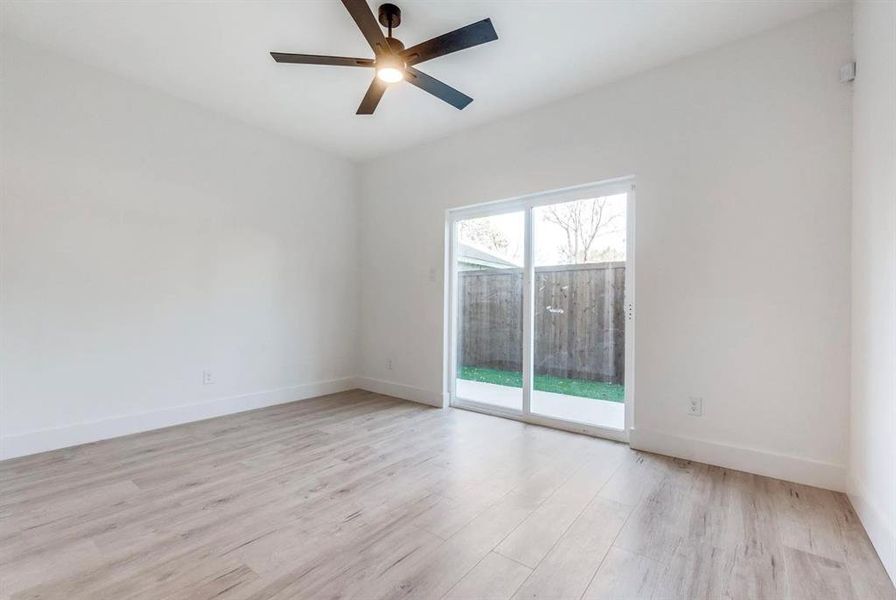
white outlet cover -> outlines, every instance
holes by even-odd
[[[702,416],[703,412],[703,399],[700,397],[690,397],[688,407],[688,414],[691,416]]]

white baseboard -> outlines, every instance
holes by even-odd
[[[12,458],[161,428],[319,396],[348,390],[356,388],[354,377],[316,382],[240,395],[220,398],[141,413],[108,418],[96,421],[79,423],[57,428],[40,430],[0,437],[0,460]]]
[[[402,384],[376,379],[364,377],[355,378],[356,387],[365,390],[395,397],[440,408],[448,404],[443,404],[444,400],[444,395],[440,392],[435,392]]]
[[[872,498],[863,482],[850,476],[848,496],[891,580],[896,584],[896,525],[887,514]]]
[[[844,466],[799,457],[760,450],[729,445],[700,439],[677,436],[642,428],[633,428],[630,432],[630,446],[636,449],[685,459],[813,486],[836,491],[846,491],[846,470]]]

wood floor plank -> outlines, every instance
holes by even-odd
[[[686,541],[690,523],[690,497],[688,493],[669,479],[663,479],[655,488],[633,511],[615,542],[615,546],[666,564],[672,559],[678,547]]]
[[[653,600],[686,600],[728,598],[726,593],[732,580],[732,571],[734,567],[734,560],[732,552],[705,544],[697,544],[686,542],[676,548],[653,595]]]
[[[664,565],[645,557],[627,551],[620,548],[613,547],[609,551],[582,598],[584,600],[641,600],[653,597],[659,578],[663,573],[665,569]]]
[[[496,553],[492,551],[480,562],[444,596],[444,600],[507,600],[511,598],[516,590],[531,573],[532,569]]]
[[[763,598],[774,599],[787,597],[788,592],[786,564],[782,548],[773,545],[759,544],[741,544],[736,546],[731,556],[732,562],[731,571],[725,586],[727,597],[748,599]]]
[[[825,557],[838,562],[843,562],[845,558],[834,493],[829,491],[788,482],[778,481],[773,487],[776,513],[780,515],[781,541],[786,546],[801,550],[807,553]]]
[[[489,507],[430,554],[408,563],[396,582],[372,597],[385,598],[439,598],[451,589],[503,539],[533,512],[560,486],[570,477],[574,469],[571,462],[564,465],[548,464],[530,474],[522,476],[517,483],[501,500]]]
[[[352,391],[0,462],[0,599],[121,600],[125,599],[256,600],[411,598],[415,599],[598,598],[848,598],[894,600],[896,593],[845,495],[631,450],[624,445],[459,410],[444,411],[368,392]]]
[[[855,512],[846,495],[835,495],[837,513],[844,545],[845,563],[849,572],[854,589],[858,598],[870,600],[896,600],[896,589],[886,574],[885,570]]]
[[[516,593],[514,598],[518,600],[553,598],[581,598],[629,514],[632,507],[597,497],[580,515]]]
[[[565,483],[506,538],[499,544],[496,550],[502,555],[534,569],[573,522],[597,494],[618,467],[623,456],[616,445],[608,443],[597,447],[595,452],[583,457],[583,464]]]
[[[836,598],[840,600],[858,600],[848,570],[843,563],[824,557],[785,546],[784,553],[787,565],[789,596],[792,600],[806,600],[824,598]]]
[[[649,494],[664,476],[663,472],[655,457],[644,453],[630,453],[625,459],[623,467],[617,470],[600,493],[600,497],[622,504],[634,506],[639,504],[643,498]]]

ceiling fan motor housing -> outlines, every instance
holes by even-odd
[[[386,38],[387,42],[391,50],[395,53],[399,53],[405,49],[404,45],[399,39],[392,37]]]

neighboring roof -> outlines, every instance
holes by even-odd
[[[464,243],[458,242],[457,257],[458,262],[470,265],[474,265],[492,268],[519,268],[521,265],[516,264],[491,253]]]

